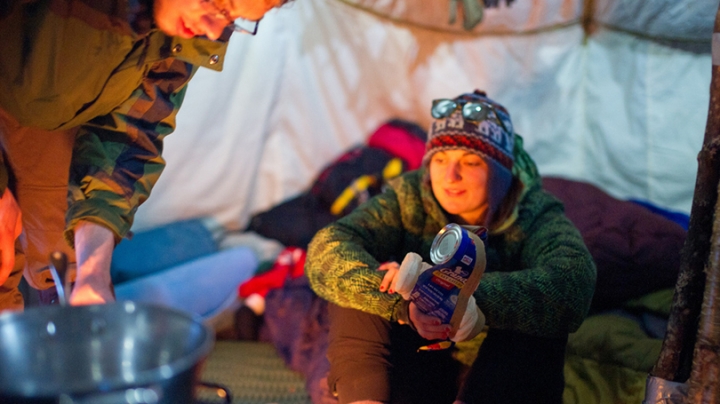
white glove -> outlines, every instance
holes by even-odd
[[[459,342],[469,340],[475,337],[481,332],[485,325],[486,319],[484,315],[477,305],[474,296],[469,296],[468,303],[466,309],[459,326],[455,334],[451,339],[452,341]]]
[[[422,257],[415,253],[411,252],[406,254],[399,268],[398,273],[392,282],[392,289],[401,295],[404,300],[410,300],[410,296],[420,274],[432,266],[429,264],[422,261]]]

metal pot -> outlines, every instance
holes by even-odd
[[[0,399],[1,403],[149,404],[175,404],[192,403],[201,365],[213,347],[214,335],[212,330],[191,314],[164,307],[130,302],[119,302],[104,305],[84,306],[46,306],[29,308],[25,312],[5,313],[0,315]],[[231,399],[228,392],[225,399]]]
[[[201,364],[212,349],[214,338],[212,330],[186,313],[162,307],[123,302],[104,305],[75,307],[65,306],[51,306],[31,308],[22,313],[0,314],[0,402],[25,403],[160,403],[177,404],[194,402],[194,391]]]

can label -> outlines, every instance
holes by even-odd
[[[438,234],[433,241],[430,251],[431,259],[436,265],[421,273],[410,297],[411,299],[423,313],[437,317],[444,323],[449,323],[458,301],[458,296],[461,290],[474,270],[477,259],[476,241],[481,239],[471,237],[468,230],[456,224],[448,224]]]

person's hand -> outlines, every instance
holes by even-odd
[[[429,340],[445,340],[449,338],[451,330],[450,324],[442,324],[439,318],[425,314],[416,306],[414,302],[409,303],[409,316],[410,320],[420,336]]]
[[[74,306],[109,303],[115,301],[112,286],[110,272],[110,266],[114,244],[114,235],[110,230],[103,226],[90,222],[81,222],[75,229],[75,247],[77,258],[77,273],[74,287],[70,296],[69,303]]]
[[[4,284],[12,270],[15,263],[15,241],[22,231],[22,218],[20,209],[12,193],[7,187],[0,198],[0,285]]]
[[[387,271],[380,286],[380,291],[388,290],[388,293],[398,293],[402,295],[403,299],[410,300],[410,295],[421,273],[432,266],[422,261],[422,257],[416,253],[410,252],[404,258],[402,264],[398,265],[397,262],[390,262],[381,265],[378,269]]]
[[[471,295],[467,307],[457,331],[452,336],[452,327],[448,324],[442,324],[439,318],[425,314],[412,301],[409,306],[409,318],[420,336],[426,339],[432,340],[437,339],[445,340],[450,339],[455,342],[470,340],[479,334],[485,326],[486,320],[485,316],[476,304],[475,298]]]
[[[400,267],[398,263],[394,261],[381,264],[378,268],[378,270],[383,271],[387,271],[384,276],[379,288],[380,291],[383,292],[387,291],[387,293],[391,294],[395,293],[394,286],[394,281],[398,273]]]

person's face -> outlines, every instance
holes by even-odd
[[[452,149],[436,152],[432,157],[429,164],[430,179],[432,190],[438,202],[447,213],[464,222],[459,224],[481,225],[485,223],[489,209],[489,204],[487,188],[489,172],[487,164],[483,158],[476,154],[460,149]]]
[[[228,19],[219,13],[220,9],[227,10],[231,21],[240,18],[252,21],[260,20],[266,12],[282,3],[283,0],[154,0],[154,18],[158,27],[168,35],[186,38],[204,35],[213,40],[219,38],[228,23]]]

